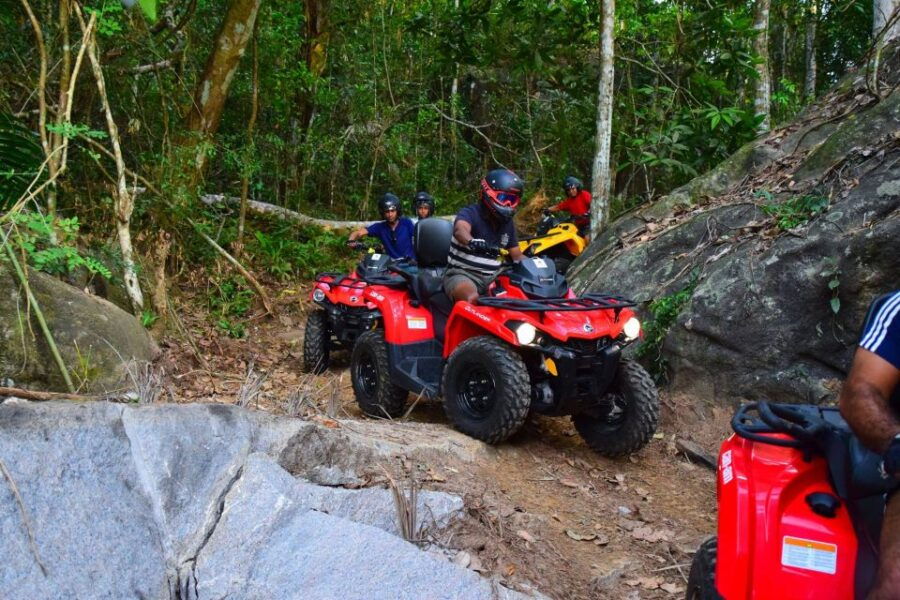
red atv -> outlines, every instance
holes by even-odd
[[[632,453],[644,446],[653,435],[658,420],[659,402],[654,382],[638,363],[621,357],[622,349],[640,336],[640,324],[631,309],[633,303],[615,296],[591,293],[576,298],[550,261],[529,257],[503,270],[488,294],[475,303],[453,303],[441,288],[453,225],[446,221],[426,218],[417,224],[415,243],[418,273],[400,273],[409,282],[406,288],[367,287],[362,294],[380,313],[384,328],[369,330],[358,337],[351,358],[351,380],[358,404],[367,415],[393,418],[403,414],[409,391],[432,399],[442,394],[446,414],[455,427],[470,436],[491,443],[502,442],[519,429],[531,411],[554,416],[571,415],[577,430],[593,450],[610,457]]]
[[[720,448],[718,472],[718,536],[703,542],[693,560],[686,596],[689,600],[712,600],[864,598],[873,585],[877,566],[879,537],[887,492],[897,487],[899,481],[882,473],[881,457],[863,447],[835,409],[808,405],[783,405],[761,402],[742,406],[731,421],[735,433]]]
[[[317,274],[310,298],[319,308],[310,313],[306,322],[303,352],[303,367],[306,372],[320,374],[329,367],[331,350],[350,349],[358,336],[376,325],[380,316],[376,306],[364,299],[363,292],[368,285],[378,285],[403,288],[407,284],[402,277],[389,271],[390,266],[406,269],[413,268],[409,261],[391,259],[380,246],[367,246],[362,242],[356,242],[351,247],[362,250],[366,249],[367,253],[358,265],[355,271],[349,274],[326,272]]]

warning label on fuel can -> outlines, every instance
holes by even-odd
[[[837,545],[795,537],[785,536],[783,540],[782,559],[782,565],[831,574],[836,573],[837,553]]]

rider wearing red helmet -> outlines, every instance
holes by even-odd
[[[514,225],[513,218],[521,200],[524,183],[518,175],[507,169],[496,169],[489,172],[481,181],[480,202],[464,207],[456,216],[447,269],[443,281],[444,291],[455,301],[465,300],[471,302],[487,292],[487,288],[499,272],[501,263],[497,248],[507,249],[511,258],[516,262],[522,258]]]

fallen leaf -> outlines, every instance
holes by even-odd
[[[580,485],[576,482],[572,480],[568,479],[560,479],[559,482],[561,485],[572,488],[578,488]]]
[[[662,541],[670,541],[674,538],[674,533],[668,530],[663,529],[657,530],[647,526],[642,527],[638,527],[632,530],[631,534],[634,539],[655,543]]]
[[[479,557],[477,556],[471,556],[470,563],[468,567],[471,570],[478,572],[485,572],[486,570],[483,565]]]
[[[664,583],[659,587],[670,594],[679,594],[683,592],[684,588],[677,584],[673,583]]]
[[[607,536],[602,534],[598,534],[597,539],[594,540],[594,544],[598,546],[603,546],[608,545],[610,541],[608,537]]]
[[[561,523],[561,518],[555,513],[551,515],[551,518]]]
[[[590,541],[595,539],[598,537],[597,534],[592,533],[582,534],[576,532],[570,529],[566,529],[565,532],[567,536],[574,540],[579,541]]]
[[[569,458],[567,458],[566,461],[570,466],[574,468],[575,467],[575,463],[573,459]]]
[[[531,543],[535,543],[535,538],[525,530],[518,530],[516,533],[518,537],[519,537],[527,542]]]
[[[467,552],[461,551],[456,554],[452,561],[456,565],[466,568],[470,566],[471,560],[471,555]]]
[[[509,564],[505,566],[504,572],[507,577],[510,577],[515,574],[516,570],[516,568],[514,564]]]

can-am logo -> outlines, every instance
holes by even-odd
[[[583,330],[588,333],[590,333],[594,331],[594,329],[590,322],[586,321],[583,326]]]
[[[357,302],[358,301],[358,297],[356,296],[351,296],[350,298],[350,302],[353,303]]]
[[[483,321],[490,323],[491,319],[485,315],[482,314],[477,311],[470,305],[465,305],[464,309],[478,318]]]

